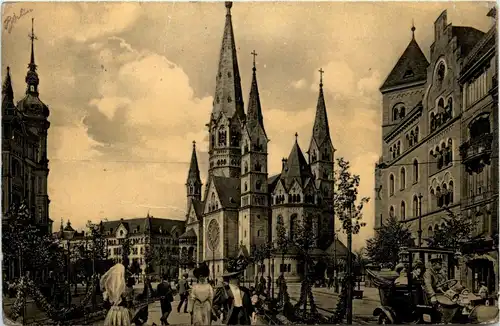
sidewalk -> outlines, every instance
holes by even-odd
[[[353,299],[356,300],[363,300],[367,301],[376,302],[376,303],[380,302],[379,293],[377,288],[360,286],[360,289],[363,290],[363,299]],[[329,295],[337,297],[340,295],[334,292],[334,288],[333,287],[329,289],[324,287],[320,288],[312,287],[313,294],[318,294]],[[288,288],[298,291],[300,291],[301,283],[290,283],[292,284],[287,284]]]

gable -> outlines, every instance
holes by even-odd
[[[215,210],[221,207],[218,193],[214,183],[213,178],[212,178],[209,183],[207,195],[205,199],[204,213],[206,214]]]
[[[286,192],[286,190],[282,180],[280,179],[277,184],[274,190],[273,194],[276,195],[281,194],[285,194]]]
[[[290,188],[289,193],[299,194],[302,193],[302,188],[300,184],[297,180],[298,179],[294,179]]]
[[[190,207],[190,208],[187,219],[187,224],[195,223],[198,222],[198,219],[194,203],[192,201]]]
[[[126,227],[122,222],[116,230],[115,236],[118,238],[124,238],[126,237],[128,232]]]

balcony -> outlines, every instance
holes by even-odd
[[[460,153],[462,162],[466,167],[467,172],[480,171],[485,164],[490,164],[490,160],[492,151],[492,146],[493,136],[490,132],[469,140],[460,146]]]

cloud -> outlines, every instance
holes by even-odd
[[[304,89],[302,88],[306,87],[307,81],[305,79],[301,79],[291,83],[291,86],[295,88],[296,89]]]

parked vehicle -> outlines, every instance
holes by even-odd
[[[379,291],[381,305],[374,310],[373,315],[377,317],[379,324],[401,324],[410,323],[435,324],[441,322],[442,308],[457,310],[451,322],[458,323],[493,323],[498,320],[499,309],[491,302],[491,298],[482,298],[472,293],[459,284],[457,280],[451,279],[436,285],[436,296],[438,303],[433,305],[427,297],[422,284],[412,280],[412,261],[415,256],[424,257],[424,254],[435,254],[448,255],[450,259],[456,252],[450,250],[427,248],[401,248],[405,251],[402,257],[407,257],[408,271],[408,283],[396,285],[394,282],[400,275],[393,271],[378,271],[368,270],[367,274]]]

